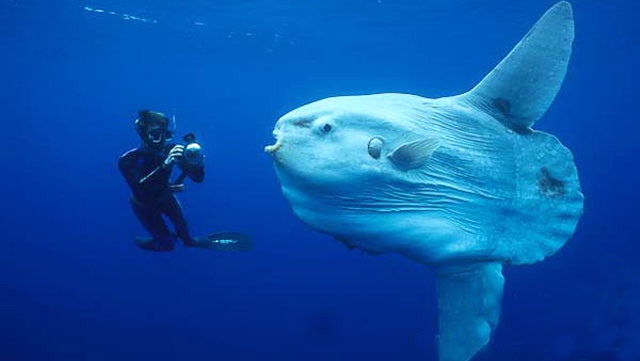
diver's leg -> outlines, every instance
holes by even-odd
[[[165,204],[163,211],[171,221],[174,224],[177,235],[183,242],[185,246],[199,246],[196,240],[192,238],[189,232],[186,220],[183,213],[182,208],[179,202],[175,196],[172,196]]]
[[[148,247],[144,244],[138,243],[141,247],[150,249],[167,251],[173,249],[173,237],[169,231],[161,215],[161,211],[155,207],[141,204],[132,199],[131,204],[132,208],[136,216],[142,225],[151,235],[153,239],[152,242],[148,242]]]
[[[189,233],[186,220],[183,214],[179,201],[174,196],[163,205],[163,212],[171,220],[175,227],[177,235],[183,242],[186,247],[199,247],[224,251],[248,251],[252,249],[251,239],[248,234],[233,232],[222,232],[210,234],[205,237],[201,237],[193,238]]]

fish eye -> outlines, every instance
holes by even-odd
[[[371,138],[368,144],[368,152],[371,157],[375,159],[379,159],[382,151],[383,143],[382,139],[377,137],[373,137],[375,138]]]
[[[323,132],[327,133],[331,131],[332,130],[332,126],[331,125],[327,123],[328,124],[324,124],[324,126],[322,128]]]

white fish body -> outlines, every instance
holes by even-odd
[[[573,234],[583,211],[583,197],[572,153],[553,136],[530,128],[553,102],[566,73],[574,35],[572,10],[569,3],[563,1],[551,8],[502,62],[473,89],[461,95],[432,99],[406,94],[380,94],[326,98],[293,110],[278,120],[274,132],[277,143],[264,149],[272,155],[282,190],[296,216],[311,228],[330,235],[350,246],[374,253],[397,253],[433,268],[438,275],[440,321],[439,352],[441,361],[467,361],[487,343],[498,322],[504,280],[501,271],[503,264],[531,264],[555,253]]]

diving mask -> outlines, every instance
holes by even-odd
[[[147,138],[151,143],[158,144],[163,142],[164,141],[170,140],[170,134],[166,129],[162,128],[158,128],[150,129],[147,133]]]

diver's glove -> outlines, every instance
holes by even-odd
[[[167,168],[174,164],[178,162],[183,158],[184,150],[184,146],[182,145],[176,145],[170,150],[169,154],[163,163],[163,168]]]

